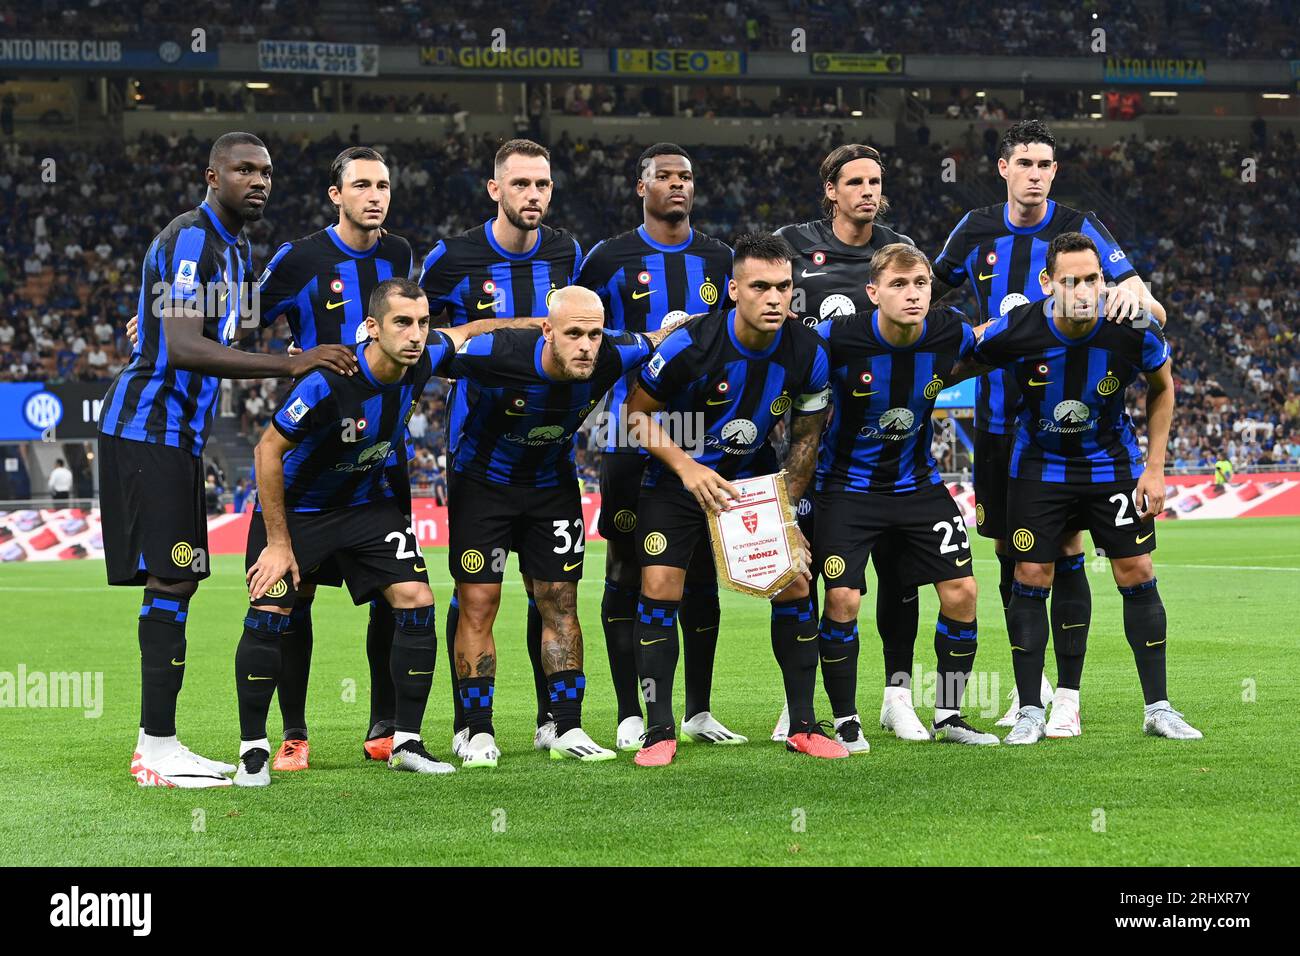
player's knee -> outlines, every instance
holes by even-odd
[[[460,626],[475,629],[489,628],[494,620],[500,605],[501,591],[499,585],[477,585],[465,584],[460,587],[458,593],[459,616]]]
[[[545,622],[553,626],[560,621],[568,623],[576,622],[576,582],[534,582],[533,597]]]
[[[1144,554],[1126,558],[1117,558],[1111,560],[1113,577],[1118,587],[1132,587],[1146,582],[1154,578],[1154,567],[1150,555]]]
[[[611,555],[607,557],[606,570],[606,578],[621,588],[632,590],[639,589],[641,582],[641,570],[638,563],[634,561],[629,561],[615,557]]]
[[[837,587],[826,590],[825,606],[825,612],[832,620],[839,621],[857,620],[861,603],[861,593],[855,588]]]
[[[652,566],[642,569],[641,592],[649,599],[661,601],[680,601],[683,593],[685,578],[685,570],[666,566]]]
[[[190,598],[196,593],[199,581],[189,580],[178,580],[160,579],[150,575],[146,584],[146,588],[186,599]]]
[[[1027,562],[1018,562],[1015,571],[1015,580],[1030,586],[1044,588],[1050,588],[1053,584],[1055,568],[1054,564],[1043,564]]]
[[[800,600],[809,596],[811,594],[808,580],[801,575],[797,578],[781,592],[773,600],[782,601]]]
[[[941,605],[941,613],[952,620],[967,621],[975,619],[977,604],[977,586],[974,577],[964,578],[941,582],[937,587]]]
[[[385,589],[385,597],[389,605],[395,609],[407,609],[431,606],[434,602],[433,595],[430,586],[422,582],[413,581],[396,583]]]

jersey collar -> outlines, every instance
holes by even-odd
[[[1017,235],[1027,235],[1036,233],[1044,228],[1052,219],[1056,206],[1055,201],[1048,199],[1046,205],[1046,211],[1042,220],[1036,225],[1024,227],[1018,227],[1012,224],[1009,218],[1009,203],[1003,203],[1003,215],[1004,225],[1010,233]]]
[[[486,221],[484,225],[485,237],[490,247],[499,255],[508,260],[526,260],[535,255],[540,248],[543,238],[540,225],[537,231],[537,239],[532,249],[523,253],[511,253],[504,249],[495,239],[492,228],[495,218]]]
[[[726,328],[732,344],[741,354],[749,358],[757,359],[770,357],[774,353],[782,338],[784,328],[784,324],[778,329],[771,344],[765,349],[761,351],[755,351],[744,346],[738,339],[735,332],[735,317],[736,311],[733,307],[726,313]]]
[[[893,346],[882,334],[879,327],[879,309],[872,311],[871,324],[873,334],[881,345],[895,352],[902,352],[914,350],[925,339],[928,328],[928,312],[923,322],[920,336],[911,345],[903,346]]]
[[[338,236],[335,225],[331,224],[325,230],[329,237],[338,248],[347,255],[353,258],[362,259],[368,258],[374,255],[381,245],[381,241],[377,240],[370,249],[364,251],[355,249],[347,244]]]
[[[1055,298],[1049,297],[1043,300],[1042,312],[1049,329],[1056,338],[1066,345],[1079,345],[1091,341],[1098,333],[1107,320],[1099,315],[1092,329],[1087,335],[1077,338],[1070,337],[1061,332],[1055,324],[1053,316]]]
[[[661,252],[670,253],[680,252],[685,250],[690,247],[694,240],[694,231],[692,227],[687,240],[677,245],[667,245],[659,243],[653,239],[645,228],[644,224],[637,227],[637,233],[646,244]]]
[[[215,212],[205,199],[199,207],[206,215],[214,228],[225,242],[231,245],[237,244],[238,240],[238,236],[230,233],[224,226]]]

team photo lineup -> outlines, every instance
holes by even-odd
[[[769,588],[773,739],[791,754],[831,760],[869,754],[872,731],[919,743],[1033,745],[1082,735],[1081,685],[1092,607],[1084,532],[1109,565],[1143,700],[1133,698],[1134,732],[1181,742],[1203,734],[1175,705],[1165,677],[1169,628],[1157,581],[1155,517],[1164,511],[1178,332],[1104,223],[1049,196],[1058,165],[1052,129],[1033,119],[1010,125],[996,144],[1006,201],[966,212],[940,249],[920,250],[886,213],[886,159],[872,146],[843,142],[824,155],[806,221],[722,240],[691,227],[696,181],[710,175],[675,143],[646,144],[628,185],[643,224],[584,249],[570,232],[545,222],[555,187],[549,149],[525,137],[503,142],[483,178],[496,214],[478,227],[443,238],[422,257],[384,224],[403,194],[378,148],[348,146],[320,174],[338,223],[281,244],[267,263],[254,263],[244,229],[276,201],[274,157],[255,134],[230,131],[211,142],[202,205],[179,213],[145,249],[130,361],[103,396],[98,463],[108,583],[143,590],[138,622],[142,713],[129,768],[140,788],[258,787],[311,766],[308,693],[317,587],[346,588],[369,665],[370,719],[356,729],[357,757],[418,775],[511,766],[528,742],[498,739],[493,723],[499,639],[510,668],[523,667],[518,634],[496,624],[513,553],[527,604],[525,640],[537,699],[533,747],[554,759],[664,767],[678,759],[678,742],[761,746],[725,723],[730,689],[712,684],[717,644],[757,638],[732,631],[720,611],[717,516],[741,505],[741,481],[778,475],[793,547],[780,590]],[[203,756],[180,742],[188,656],[216,652],[185,640],[192,602],[210,575],[203,457],[223,379],[291,379],[253,453],[256,496],[245,557],[248,604],[235,650],[230,751]],[[449,593],[436,594],[412,516],[408,423],[431,380],[447,380]],[[1002,621],[977,621],[977,584],[968,526],[934,459],[934,410],[942,390],[974,378],[976,532],[995,542]],[[606,540],[599,630],[577,613],[586,537],[574,437],[591,422],[599,449],[600,535]],[[984,625],[984,655],[1015,674],[1012,705],[996,726],[962,712]],[[584,645],[603,639],[617,715],[616,727],[584,725]],[[918,713],[911,684],[921,620],[917,591],[932,585],[940,607],[933,623],[935,702]],[[287,352],[245,351],[242,339],[285,318],[293,338]],[[1141,380],[1146,418],[1140,434],[1126,409],[1125,390]],[[878,579],[873,614],[862,615],[869,561]],[[969,282],[975,313],[943,303]],[[278,741],[267,730],[273,700],[284,724]],[[684,651],[684,713],[673,706]],[[1044,672],[1049,640],[1056,659],[1055,689]],[[435,690],[440,655],[452,691]],[[884,664],[878,721],[872,678]]]

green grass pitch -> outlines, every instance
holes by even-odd
[[[879,645],[864,606],[859,701],[873,752],[845,761],[818,761],[788,753],[767,739],[781,700],[764,602],[725,591],[712,710],[752,742],[742,747],[681,746],[676,764],[664,769],[638,769],[627,754],[601,765],[555,762],[532,750],[532,685],[523,638],[523,588],[512,574],[496,630],[500,657],[496,724],[503,755],[498,768],[430,778],[394,773],[359,758],[367,722],[366,615],[339,592],[323,590],[315,603],[316,637],[309,707],[314,765],[307,773],[275,774],[268,790],[141,791],[127,774],[138,714],[137,590],[106,588],[100,562],[6,566],[0,570],[0,599],[5,609],[0,672],[102,671],[103,715],[89,720],[80,709],[0,708],[0,768],[6,787],[0,806],[0,863],[62,865],[526,864],[1207,865],[1300,864],[1295,778],[1296,648],[1300,615],[1300,519],[1162,522],[1156,568],[1169,616],[1171,697],[1207,738],[1197,743],[1156,740],[1141,735],[1142,700],[1109,568],[1090,564],[1094,612],[1083,690],[1083,737],[1024,748],[972,748],[896,741],[876,724],[883,676]],[[178,716],[182,740],[201,753],[233,761],[238,740],[231,662],[244,611],[240,558],[224,557],[191,606],[187,674]],[[1012,685],[1010,655],[996,590],[997,567],[989,544],[974,537],[983,637],[966,709],[977,726],[990,729]],[[585,727],[601,742],[612,746],[615,714],[599,619],[604,546],[590,546],[579,606],[587,637]],[[449,750],[448,666],[442,648],[425,729],[431,751],[447,758]],[[923,589],[917,662],[932,670],[933,589]],[[429,554],[441,632],[449,588],[444,552]],[[830,713],[819,687],[819,714]]]

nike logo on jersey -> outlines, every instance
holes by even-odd
[[[726,398],[721,399],[710,399],[706,401],[706,405],[716,405],[727,404],[730,400]]]
[[[967,558],[958,560],[955,562],[957,567],[962,567],[971,562],[972,558],[968,556]]]
[[[852,393],[853,397],[868,397],[877,394],[879,390],[864,391],[854,390]]]
[[[997,276],[996,272],[991,274],[986,275],[981,273],[978,276],[979,281],[986,281],[991,279]]]
[[[667,639],[666,637],[664,638],[656,639],[648,641],[644,639],[639,640],[642,646],[647,646],[666,641]]]
[[[336,302],[326,302],[326,310],[333,310],[346,304],[353,300],[349,299],[347,300],[343,300]]]
[[[273,678],[269,676],[256,676],[249,674],[246,679],[250,681],[261,680],[270,680]]]
[[[639,300],[653,293],[655,290],[651,289],[641,292],[633,291],[630,297],[634,300]]]
[[[507,408],[506,413],[509,416],[526,416],[529,414],[527,410],[521,411],[514,411]]]
[[[825,271],[809,272],[805,269],[801,271],[801,278],[807,278],[829,274]]]
[[[1143,543],[1154,535],[1154,531],[1147,534],[1136,538],[1136,543],[1139,544]]]
[[[565,572],[578,568],[582,563],[581,559],[579,561],[571,565],[566,563],[563,568]]]
[[[496,307],[496,300],[489,300],[487,303],[481,302],[476,303],[478,309],[481,310]]]
[[[416,572],[422,572],[426,571],[426,566],[421,565],[419,566],[414,566],[413,569]]]
[[[1030,386],[1043,386],[1048,385],[1053,383],[1049,380],[1042,381],[1031,378],[1029,379],[1027,384]]]

